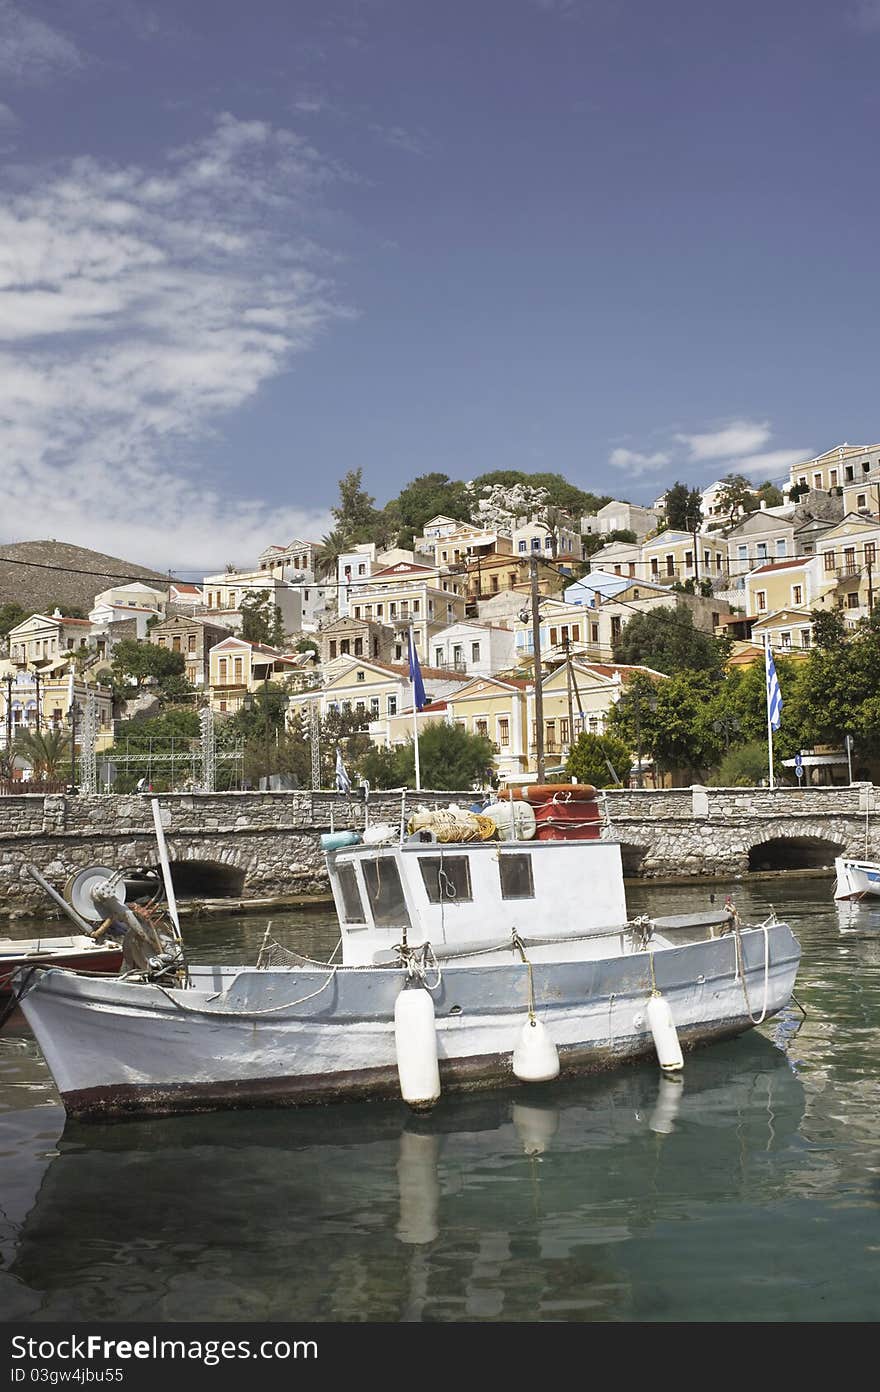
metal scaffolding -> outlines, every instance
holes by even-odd
[[[81,708],[79,770],[81,791],[85,794],[95,794],[98,790],[96,746],[99,724],[97,700],[93,692],[87,692]]]

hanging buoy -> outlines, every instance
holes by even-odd
[[[525,1022],[514,1049],[512,1066],[514,1075],[520,1080],[526,1082],[538,1082],[549,1081],[559,1076],[560,1066],[557,1048],[541,1022],[531,1015]]]
[[[427,1110],[437,1102],[441,1093],[433,1000],[425,987],[407,987],[400,990],[395,1003],[395,1042],[401,1093],[404,1100],[416,1110]]]
[[[660,1067],[666,1071],[675,1071],[683,1068],[683,1056],[669,1005],[661,995],[655,994],[650,997],[646,1009],[647,1018],[654,1042]]]

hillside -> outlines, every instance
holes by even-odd
[[[161,581],[167,587],[168,576],[133,562],[74,545],[53,540],[38,540],[0,545],[0,604],[17,603],[28,613],[51,613],[56,604],[66,613],[73,608],[87,613],[92,606],[95,595],[115,584],[137,579]]]

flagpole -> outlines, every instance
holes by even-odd
[[[416,791],[421,791],[420,770],[419,737],[417,719],[418,714],[416,693],[415,672],[415,664],[414,660],[415,650],[413,620],[411,615],[409,626],[410,662],[413,712],[413,728],[415,771],[415,785]]]
[[[775,787],[774,778],[774,765],[771,714],[770,669],[770,635],[766,632],[765,637],[765,694],[767,710],[767,726],[769,773],[769,786],[771,790]]]

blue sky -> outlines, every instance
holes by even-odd
[[[415,475],[436,468],[465,479],[493,467],[558,470],[583,487],[646,502],[679,477],[700,486],[735,468],[761,479],[835,443],[877,440],[880,0],[666,0],[251,0],[153,0],[0,0],[0,460],[0,540],[52,535],[179,570],[252,561],[265,543],[325,531],[339,476],[358,465],[380,504]]]

